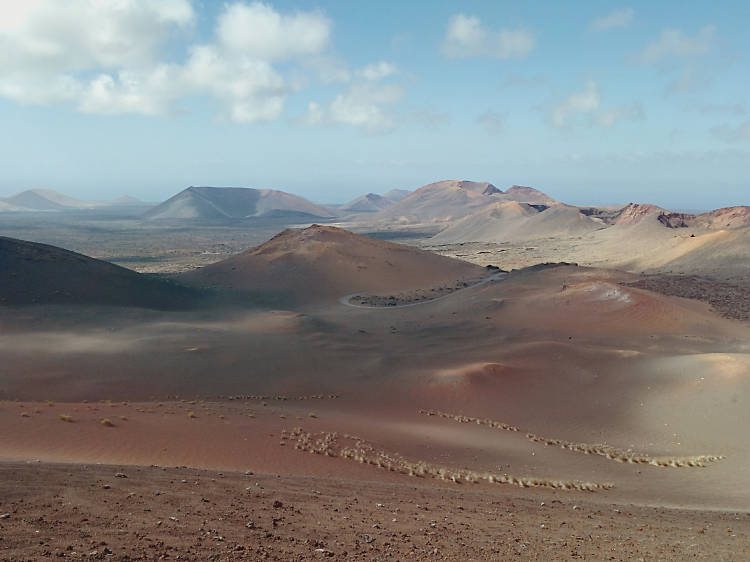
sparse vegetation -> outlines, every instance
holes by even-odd
[[[60,415],[59,413],[59,419],[64,422],[71,423],[73,422],[73,419],[71,415],[61,413]]]
[[[100,424],[106,427],[115,427],[115,425],[111,420],[107,418],[104,418],[100,420]]]

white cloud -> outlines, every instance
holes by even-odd
[[[711,132],[716,137],[727,142],[737,142],[750,140],[750,120],[746,120],[734,127],[727,125],[722,125],[712,128]]]
[[[304,116],[299,121],[302,125],[315,126],[322,125],[325,120],[325,112],[319,103],[312,101],[308,103],[307,111]]]
[[[642,120],[646,116],[642,104],[638,102],[609,108],[602,107],[602,101],[598,86],[594,80],[588,80],[582,90],[571,94],[562,102],[554,106],[550,114],[550,123],[556,128],[562,129],[577,121],[582,121],[587,124],[608,128],[613,127],[619,120]]]
[[[443,52],[449,57],[476,57],[481,56],[501,59],[520,58],[526,57],[536,47],[536,40],[532,33],[523,29],[501,29],[494,31],[484,28],[479,18],[458,13],[450,18],[443,45]]]
[[[381,62],[374,65],[370,65],[358,70],[354,73],[357,78],[350,82],[348,88],[334,97],[325,107],[316,102],[310,102],[305,115],[298,122],[311,126],[327,124],[341,124],[353,126],[372,134],[387,132],[396,127],[396,119],[388,109],[403,98],[403,86],[395,83],[382,83],[382,80],[390,76],[396,71],[394,66],[386,62]]]
[[[655,65],[668,63],[675,60],[686,59],[691,59],[708,53],[713,44],[716,30],[715,26],[709,25],[704,27],[693,37],[684,34],[680,29],[664,29],[657,40],[647,45],[640,53],[635,56],[635,62],[646,65]]]
[[[609,128],[615,125],[616,122],[622,119],[633,120],[640,120],[644,119],[645,113],[642,105],[638,102],[628,105],[624,105],[613,108],[600,111],[595,117],[596,124],[602,127]]]
[[[477,117],[476,121],[490,134],[498,135],[503,132],[505,119],[503,114],[490,110],[488,110]]]
[[[66,2],[55,0],[25,0],[21,2],[3,2],[0,6],[0,64],[4,72],[9,68],[54,72],[72,72],[104,67],[134,66],[152,62],[157,48],[166,38],[171,28],[192,25],[195,16],[191,4],[186,0],[132,0],[106,1],[70,0]]]
[[[280,14],[269,5],[259,2],[248,4],[239,2],[226,6],[218,21],[217,30],[217,37],[220,44],[225,50],[242,56],[268,61],[282,60],[300,56],[305,56],[322,52],[328,46],[331,27],[331,22],[319,12],[298,12],[290,15]]]
[[[594,20],[589,27],[595,31],[605,31],[617,28],[626,28],[630,26],[634,17],[634,11],[631,7],[619,10],[615,10],[607,15]]]
[[[601,99],[597,84],[593,80],[589,80],[585,85],[582,91],[573,93],[562,102],[554,107],[550,117],[552,125],[557,128],[561,128],[567,125],[570,120],[581,114],[590,114],[599,109]]]
[[[0,3],[0,95],[22,103],[71,103],[84,112],[106,114],[129,113],[164,115],[173,112],[180,99],[189,96],[207,96],[218,101],[227,118],[236,122],[248,123],[275,119],[281,114],[286,96],[296,86],[273,65],[282,61],[302,64],[308,58],[322,57],[329,43],[331,22],[318,12],[279,13],[267,4],[237,2],[225,5],[217,18],[214,42],[187,46],[185,60],[169,63],[160,60],[160,51],[175,30],[185,29],[195,23],[195,14],[189,0],[26,0],[18,3]]]
[[[393,64],[383,61],[378,62],[378,63],[365,66],[359,74],[367,80],[380,80],[397,73],[396,67]]]

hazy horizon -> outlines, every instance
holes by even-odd
[[[743,29],[750,7],[738,2],[709,5],[634,2],[516,5],[464,2],[355,5],[339,1],[202,3],[188,0],[124,1],[117,4],[39,0],[0,5],[0,116],[6,140],[1,155],[0,198],[33,188],[52,189],[80,199],[105,200],[128,195],[147,201],[162,201],[193,184],[280,189],[322,203],[344,203],[364,193],[416,188],[443,179],[487,180],[503,190],[514,184],[533,186],[564,202],[583,205],[647,202],[674,209],[707,209],[750,203],[746,178],[749,170],[748,39]]]

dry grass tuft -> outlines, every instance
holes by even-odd
[[[100,420],[101,425],[105,426],[106,427],[115,427],[115,425],[111,420],[107,418],[104,418]]]
[[[72,423],[73,421],[73,419],[71,415],[63,414],[59,414],[59,416],[60,420],[65,422]]]

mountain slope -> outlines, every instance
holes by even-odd
[[[536,205],[514,202],[501,202],[481,210],[460,220],[431,238],[435,243],[490,242],[513,242],[543,238],[579,236],[603,228],[602,223],[581,213],[578,208],[560,204],[550,206]]]
[[[397,222],[401,224],[440,223],[451,222],[469,215],[478,210],[498,202],[513,201],[538,204],[551,204],[556,201],[535,189],[515,186],[504,193],[489,182],[479,182],[451,180],[438,182],[421,187],[400,201],[375,215],[372,219],[381,222]]]
[[[383,194],[383,197],[392,201],[397,202],[403,199],[413,192],[411,190],[403,189],[393,189]]]
[[[368,193],[357,198],[342,206],[339,210],[347,212],[377,212],[392,205],[394,202],[390,199],[380,195],[372,193]]]
[[[414,248],[361,236],[339,228],[314,225],[303,230],[286,230],[260,246],[223,261],[180,275],[180,280],[191,285],[246,290],[284,292],[298,302],[337,298],[358,291],[386,291],[434,286],[462,279],[475,278],[485,274],[485,268],[456,259],[448,258]]]
[[[285,192],[265,189],[209,187],[189,187],[151,210],[144,217],[148,219],[233,219],[257,217],[279,212],[302,213],[318,217],[329,217],[333,215],[328,209],[297,196]]]
[[[156,278],[152,278],[118,266],[53,246],[4,237],[0,237],[0,305],[46,304],[81,304],[142,307],[161,309],[171,309],[189,306],[197,292]]]
[[[26,210],[39,211],[85,209],[95,208],[105,205],[105,203],[79,200],[60,193],[53,190],[43,189],[34,189],[19,193],[4,200],[7,204]]]

